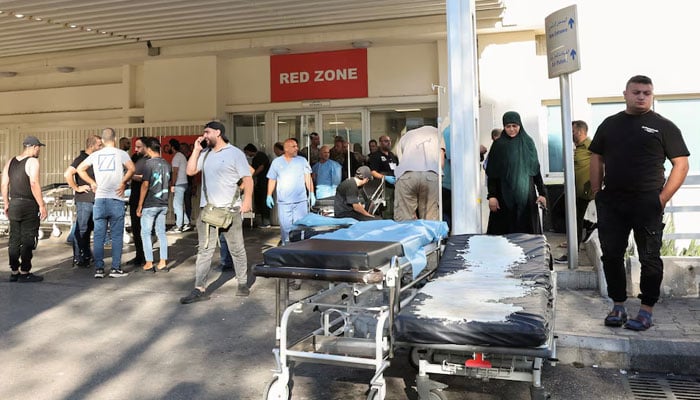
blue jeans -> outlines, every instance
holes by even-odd
[[[123,242],[125,207],[125,203],[120,200],[108,198],[99,198],[95,200],[93,211],[94,230],[94,245],[95,269],[104,269],[104,246],[108,225],[110,229],[112,242],[112,248],[111,252],[112,258],[112,269],[120,269]]]
[[[305,200],[301,202],[293,203],[278,203],[278,215],[281,233],[281,238],[283,245],[289,243],[289,233],[293,225],[299,220],[308,214],[308,204]]]
[[[90,248],[90,235],[94,228],[93,219],[93,203],[89,202],[76,202],[76,220],[73,233],[73,259],[79,262],[84,262],[89,261],[92,256],[92,252]]]
[[[190,223],[189,219],[185,212],[184,203],[184,199],[185,193],[187,189],[187,184],[181,184],[174,187],[173,206],[173,210],[175,214],[177,227],[182,227],[182,226]]]
[[[223,232],[219,233],[220,255],[220,265],[223,267],[233,267],[233,260],[229,251],[229,249]]]
[[[140,233],[143,245],[145,261],[149,262],[153,262],[153,246],[151,240],[151,234],[155,221],[155,230],[160,246],[159,252],[161,261],[167,260],[168,256],[168,248],[166,232],[166,215],[168,210],[167,207],[149,207],[142,209],[141,224],[141,231]]]

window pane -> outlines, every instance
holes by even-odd
[[[595,103],[591,105],[591,121],[585,121],[589,124],[589,128],[588,137],[593,138],[598,127],[603,121],[603,120],[612,115],[616,114],[625,109],[625,103]]]
[[[422,107],[411,111],[381,110],[374,110],[370,112],[370,139],[378,140],[379,136],[386,135],[392,139],[392,145],[396,145],[404,129],[408,130],[425,125],[437,127],[437,107],[432,107],[428,108]],[[408,106],[400,106],[405,109]]]
[[[352,143],[362,143],[362,114],[359,112],[355,113],[326,113],[322,114],[323,127],[321,140],[324,145],[334,146],[334,136],[340,136]]]
[[[691,155],[700,153],[700,134],[697,122],[697,116],[700,115],[700,99],[688,99],[686,100],[661,100],[657,102],[655,109],[658,113],[662,115],[676,124],[682,132],[684,140],[691,154]],[[695,173],[700,172],[700,157],[691,157],[689,158],[690,168],[690,172]],[[670,162],[666,162],[666,172],[670,171]]]
[[[262,138],[264,130],[264,114],[260,113],[261,114],[255,114],[233,115],[233,144],[242,150],[246,144],[251,143],[259,147],[262,143]]]
[[[561,127],[561,107],[557,105],[558,106],[547,106],[548,148],[548,172],[551,173],[564,171],[563,158],[563,147]]]
[[[299,144],[299,149],[303,148],[309,134],[315,131],[315,115],[311,114],[300,114],[302,115],[278,116],[277,119],[277,125],[278,141],[283,142],[289,138],[296,138]]]

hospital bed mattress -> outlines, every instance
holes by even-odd
[[[458,235],[449,238],[434,279],[426,284],[406,307],[402,309],[395,321],[396,341],[411,343],[509,347],[537,347],[545,344],[553,327],[555,286],[549,267],[549,249],[544,237],[539,235],[513,234],[502,236],[472,235]]]
[[[275,267],[299,267],[323,269],[368,271],[388,264],[394,255],[400,257],[404,255],[402,244],[398,242],[354,241],[325,239],[321,240],[313,239],[290,243],[286,246],[272,248],[263,253],[265,265]]]

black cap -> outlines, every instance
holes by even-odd
[[[38,146],[45,146],[45,144],[41,143],[39,139],[37,137],[33,136],[26,136],[23,142],[23,146],[25,147]]]

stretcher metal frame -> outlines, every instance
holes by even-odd
[[[393,326],[394,315],[414,296],[415,285],[433,274],[437,267],[441,246],[441,239],[425,245],[422,249],[429,258],[434,258],[414,280],[410,272],[410,263],[406,261],[401,262],[399,256],[393,256],[390,262],[366,271],[295,267],[274,267],[261,264],[254,266],[253,271],[257,276],[276,278],[276,347],[273,351],[276,364],[272,381],[268,384],[264,393],[264,399],[289,399],[293,368],[296,362],[309,362],[375,370],[371,379],[368,399],[381,400],[386,396],[386,385],[383,374],[390,364],[394,349]],[[290,305],[286,279],[305,279],[331,281],[328,288]],[[293,318],[298,318],[306,313],[319,311],[321,315],[320,326],[295,341],[290,340],[289,326]],[[366,324],[367,318],[376,321],[376,325]],[[360,337],[356,331],[362,331],[365,337]]]
[[[69,232],[75,220],[75,206],[73,192],[71,188],[66,184],[52,184],[42,188],[42,195],[47,211],[47,218],[41,221],[37,236],[41,240],[44,236],[44,230],[51,230],[51,236],[61,236],[61,228],[67,227]],[[9,221],[7,217],[4,213],[0,213],[0,234],[4,235],[9,233]],[[4,202],[0,198],[0,207],[4,207]]]
[[[549,362],[553,366],[557,364],[554,318],[552,318],[546,341],[540,347],[508,347],[444,344],[429,344],[398,341],[393,344],[397,347],[410,349],[410,363],[417,367],[416,388],[420,400],[443,400],[448,398],[442,393],[449,385],[429,379],[431,374],[458,376],[487,381],[491,379],[530,382],[530,394],[532,400],[545,400],[549,397],[541,381],[541,370],[544,362]],[[557,287],[556,282],[556,271],[550,271],[552,286],[552,310],[556,310]]]
[[[530,391],[532,400],[546,400],[548,396],[541,380],[541,369],[545,361],[554,366],[558,361],[556,354],[556,338],[553,325],[545,344],[539,347],[533,348],[494,347],[486,346],[439,344],[418,344],[406,342],[396,342],[394,346],[410,348],[411,364],[418,367],[418,373],[416,379],[416,387],[420,400],[447,399],[441,392],[449,386],[430,379],[429,375],[434,374],[460,376],[470,379],[478,379],[486,381],[493,379],[527,382],[531,382]]]

